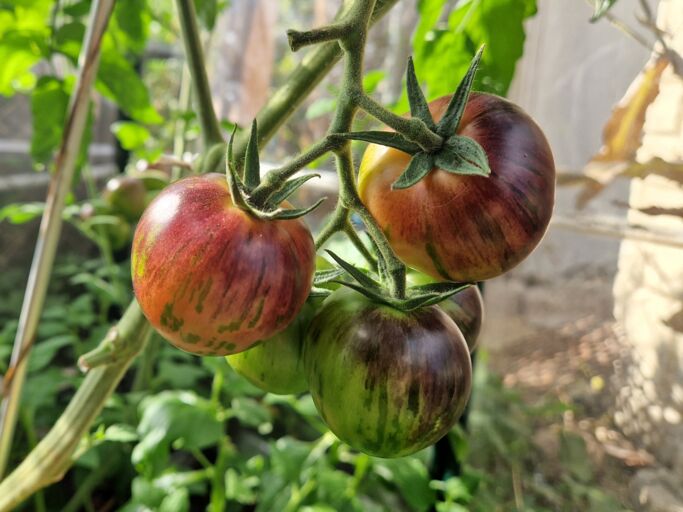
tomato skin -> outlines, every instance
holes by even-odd
[[[478,345],[480,332],[484,317],[484,306],[482,294],[477,286],[473,285],[458,292],[438,305],[457,325],[464,337],[471,354],[475,351]],[[434,282],[435,280],[423,274],[411,271],[407,275],[408,283],[412,285],[426,285]]]
[[[227,361],[236,372],[253,384],[264,391],[281,395],[302,393],[308,390],[308,385],[303,365],[302,354],[304,338],[315,310],[314,302],[309,299],[293,322],[282,332],[253,346],[247,350],[236,354],[226,356]]]
[[[359,450],[378,457],[399,457],[413,453],[435,442],[449,431],[464,409],[470,394],[472,371],[469,353],[463,337],[455,324],[440,308],[433,306],[407,313],[374,302],[355,292],[341,288],[328,297],[312,321],[304,346],[304,363],[313,400],[324,421],[338,438]]]
[[[415,185],[404,190],[391,190],[391,184],[405,171],[411,156],[396,149],[370,144],[363,157],[359,173],[359,191],[361,198],[386,234],[393,249],[404,263],[437,279],[461,282],[475,282],[495,277],[511,269],[529,255],[544,235],[551,216],[554,202],[555,169],[551,150],[541,130],[532,119],[517,106],[499,97],[481,93],[472,93],[456,133],[472,138],[481,145],[488,156],[491,172],[489,177],[455,175],[437,168]],[[428,104],[437,122],[444,113],[451,97],[443,97]]]
[[[179,348],[192,353],[204,355],[225,355],[245,350],[257,341],[268,338],[284,330],[301,310],[310,290],[314,269],[315,248],[310,232],[300,220],[261,221],[233,205],[224,174],[210,174],[179,181],[164,189],[149,206],[139,221],[133,241],[132,260],[132,275],[136,298],[149,321],[166,339]]]

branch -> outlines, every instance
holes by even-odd
[[[202,49],[194,4],[193,0],[177,0],[177,4],[186,56],[191,75],[193,87],[198,105],[198,113],[202,131],[203,149],[207,149],[212,145],[224,142],[213,106],[205,65],[205,60]]]

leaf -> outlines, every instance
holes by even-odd
[[[30,221],[42,215],[45,207],[44,203],[35,202],[33,203],[14,203],[0,208],[0,222],[6,219],[13,224],[22,224]]]
[[[414,34],[413,45],[416,70],[422,82],[426,84],[427,95],[430,100],[453,92],[467,69],[478,48],[484,43],[487,48],[475,81],[474,89],[505,95],[512,79],[517,61],[522,56],[525,36],[523,21],[536,13],[536,0],[467,0],[458,3],[454,10],[446,0],[422,0],[419,4],[420,20]],[[444,8],[451,9],[446,25],[442,24]]]
[[[194,0],[195,7],[198,19],[203,27],[204,28],[209,31],[213,30],[216,21],[218,9],[217,6],[217,0]]]
[[[302,468],[304,462],[311,452],[312,447],[311,443],[305,442],[289,437],[282,437],[271,445],[271,463],[273,472],[282,477],[289,482],[299,482]]]
[[[435,500],[435,492],[430,486],[430,480],[429,473],[426,466],[418,459],[414,457],[408,457],[397,460],[387,459],[377,459],[373,465],[375,469],[380,468],[385,471],[379,474],[389,476],[389,478],[397,487],[400,493],[413,510],[422,512],[427,510],[431,507]]]
[[[139,437],[135,429],[131,425],[125,424],[113,424],[105,429],[103,440],[113,442],[128,443],[137,441]]]
[[[241,475],[234,468],[229,468],[225,474],[225,498],[243,504],[254,504],[256,501],[256,495],[254,490],[258,485],[259,481],[258,477],[250,476],[245,477]]]
[[[468,175],[489,176],[491,172],[487,155],[483,148],[474,140],[466,136],[452,135],[446,142],[442,148],[434,156],[434,165],[453,174]]]
[[[589,22],[595,22],[602,18],[612,7],[616,2],[618,0],[595,0],[594,12]]]
[[[41,77],[31,95],[32,132],[30,153],[34,161],[43,165],[52,159],[53,154],[60,144],[67,113],[69,98],[64,82],[53,77]]]
[[[392,184],[391,188],[395,190],[408,188],[416,184],[434,168],[434,157],[430,154],[419,152],[414,155],[405,170],[397,180]]]
[[[562,431],[560,434],[560,450],[559,457],[563,465],[570,473],[573,477],[582,482],[587,482],[591,480],[593,476],[593,470],[584,439],[579,435],[570,432]]]
[[[308,106],[304,117],[308,120],[315,119],[322,116],[333,112],[336,107],[337,102],[336,98],[321,98],[316,100]]]
[[[188,489],[180,488],[173,491],[163,499],[158,509],[159,512],[190,512],[190,502]]]
[[[349,140],[359,140],[394,148],[409,154],[415,154],[421,151],[418,145],[406,140],[403,136],[396,132],[378,131],[360,131],[362,132],[337,133],[330,136]]]
[[[374,70],[366,73],[363,77],[363,88],[366,93],[370,94],[375,91],[375,90],[380,83],[386,76],[386,72],[382,70]]]
[[[610,117],[603,129],[603,145],[598,153],[592,160],[603,162],[612,162],[628,160],[632,160],[641,144],[642,135],[646,111],[649,106],[659,94],[659,85],[663,71],[668,66],[669,60],[663,56],[653,62],[649,62],[630,86],[624,96],[614,108]]]
[[[0,61],[2,65],[0,69],[0,95],[12,96],[16,90],[24,85],[34,81],[34,75],[31,70],[35,64],[48,54],[46,43],[49,35],[46,28],[42,30],[22,30],[18,29],[5,31],[0,30]]]
[[[319,285],[331,282],[344,274],[344,270],[340,269],[330,269],[328,270],[324,270],[316,271],[314,276],[313,285]]]
[[[120,121],[112,124],[111,129],[123,148],[130,151],[133,151],[143,147],[147,141],[151,136],[150,132],[143,126],[137,123],[133,122]]]
[[[125,47],[137,55],[141,54],[146,46],[151,18],[147,2],[138,0],[117,0],[114,9],[113,20],[116,23],[112,23],[109,30],[116,29],[115,38],[119,41],[124,43]]]
[[[139,75],[132,66],[119,52],[110,38],[105,37],[98,72],[97,89],[106,97],[112,100],[127,114],[135,121],[148,124],[159,124],[164,120],[151,104],[149,93],[146,86]]]
[[[278,209],[273,212],[263,212],[263,218],[274,219],[286,220],[291,219],[296,219],[304,216],[311,212],[320,206],[328,197],[321,198],[312,205],[306,208],[296,209]]]
[[[479,66],[485,46],[481,46],[470,63],[467,71],[459,84],[448,105],[445,113],[437,125],[437,133],[443,137],[448,137],[456,131],[464,112],[473,83],[476,72]]]
[[[231,403],[231,408],[234,415],[242,423],[249,426],[258,427],[266,423],[270,423],[272,419],[271,414],[268,408],[264,406],[259,402],[251,398],[245,397],[235,397]]]
[[[65,55],[73,64],[77,63],[85,33],[85,25],[81,22],[75,21],[61,25],[55,32],[54,37],[54,42],[58,51]]]
[[[434,130],[436,127],[429,109],[428,104],[421,89],[416,75],[412,58],[409,58],[407,70],[406,74],[408,99],[410,107],[411,117],[420,119],[425,122],[427,126],[430,130]]]
[[[48,366],[61,348],[67,346],[76,344],[79,340],[72,334],[64,334],[36,343],[29,357],[28,368],[29,372],[37,372]]]

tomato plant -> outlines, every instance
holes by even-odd
[[[183,350],[202,355],[224,355],[243,351],[257,341],[268,338],[283,330],[293,321],[307,298],[313,276],[315,251],[310,233],[303,223],[297,219],[267,221],[253,217],[233,204],[225,177],[217,173],[204,176],[188,178],[171,185],[158,195],[140,219],[134,238],[132,252],[132,274],[135,293],[141,307],[149,321],[166,339]]]
[[[536,246],[544,234],[552,213],[555,177],[553,157],[544,135],[534,121],[517,106],[501,98],[489,94],[471,93],[456,133],[472,139],[482,147],[489,161],[490,177],[449,173],[437,167],[410,188],[396,189],[391,187],[405,170],[411,159],[409,155],[394,148],[373,144],[368,146],[360,165],[358,186],[361,198],[386,234],[392,248],[405,263],[437,279],[466,282],[480,281],[500,275],[521,262]],[[429,104],[429,110],[435,121],[441,120],[452,97],[443,97]]]
[[[319,412],[331,430],[342,440],[358,450],[381,457],[397,457],[413,453],[433,443],[447,433],[463,411],[469,397],[471,385],[471,366],[469,352],[463,336],[453,321],[438,307],[434,306],[403,312],[387,305],[377,303],[354,291],[341,288],[328,297],[313,320],[304,345],[304,361],[311,393]]]
[[[137,178],[129,176],[117,176],[108,181],[102,195],[105,201],[115,212],[120,214],[129,221],[134,222],[138,220],[147,206],[147,190],[143,181]]]

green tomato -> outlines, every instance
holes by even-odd
[[[308,329],[303,356],[310,391],[316,406],[323,419],[340,440],[361,451],[380,457],[397,457],[411,454],[437,441],[449,431],[463,412],[470,395],[472,372],[469,352],[462,334],[453,321],[437,305],[408,312],[402,312],[386,305],[376,303],[356,292],[343,288],[332,293],[324,302]]]
[[[235,354],[226,356],[226,360],[235,371],[256,386],[265,391],[277,394],[297,394],[309,390],[301,356],[303,342],[306,330],[315,310],[313,302],[309,298],[299,314],[286,330],[272,337],[262,341],[248,350]]]

